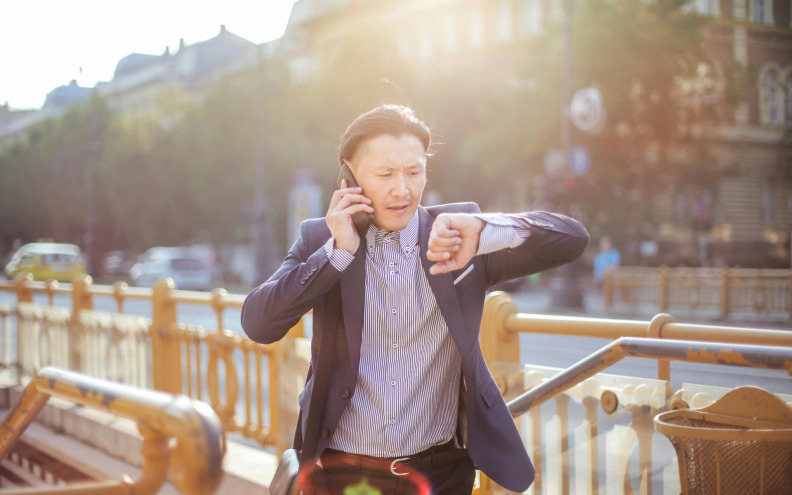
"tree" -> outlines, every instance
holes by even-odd
[[[466,99],[475,105],[474,117],[455,139],[459,144],[452,150],[457,172],[473,182],[508,193],[512,182],[531,191],[533,207],[545,205],[548,199],[557,208],[573,203],[596,237],[605,231],[620,240],[641,238],[641,230],[655,221],[647,212],[651,195],[682,183],[706,184],[723,171],[708,166],[706,145],[692,132],[718,121],[727,102],[722,99],[703,105],[682,87],[711,61],[703,50],[701,30],[706,18],[683,10],[686,0],[590,0],[574,2],[572,90],[595,86],[603,94],[609,122],[599,135],[589,135],[573,129],[572,143],[587,146],[592,158],[592,169],[588,177],[545,182],[542,161],[547,150],[560,147],[561,25],[549,25],[542,34],[523,43],[518,57],[501,57],[505,62],[479,69],[469,77],[478,80]],[[440,80],[438,94],[448,83]]]

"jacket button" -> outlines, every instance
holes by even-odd
[[[322,429],[321,434],[321,438],[325,439],[329,438],[330,435],[328,430],[326,429]]]
[[[311,268],[311,272],[315,272],[318,268],[318,266],[316,265],[312,265]]]
[[[351,395],[350,391],[348,389],[344,389],[341,394],[341,397],[344,399],[348,399]]]

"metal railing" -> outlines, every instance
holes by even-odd
[[[227,432],[236,432],[265,446],[273,445],[280,452],[289,445],[297,416],[297,393],[307,371],[309,359],[309,343],[303,338],[303,321],[289,331],[288,338],[276,344],[261,345],[223,328],[225,309],[242,307],[244,296],[227,294],[223,289],[206,292],[176,290],[171,280],[160,280],[153,289],[131,288],[122,282],[111,286],[94,286],[89,277],[78,279],[71,284],[32,281],[29,276],[20,276],[11,283],[0,283],[0,290],[13,290],[17,296],[17,308],[1,313],[4,344],[10,341],[7,320],[11,312],[17,319],[16,362],[4,361],[16,367],[19,378],[30,376],[43,366],[53,365],[118,382],[191,397],[209,402],[221,420]],[[179,304],[202,305],[213,309],[218,327],[210,330],[178,322],[177,309]],[[151,301],[151,318],[124,314],[124,302],[130,299]],[[113,297],[118,312],[114,314],[94,311],[94,297]],[[54,306],[55,294],[71,295],[71,308]],[[33,293],[47,294],[48,306],[33,304]],[[8,356],[9,343],[3,351]]]
[[[792,318],[792,271],[776,269],[638,267],[613,267],[606,272],[603,287],[603,301],[606,309],[621,308],[633,309],[648,306],[660,312],[672,310],[719,317],[725,317],[736,314],[766,318],[771,317]]]
[[[678,494],[680,485],[674,451],[665,438],[656,439],[652,417],[668,409],[707,406],[729,389],[671,381],[671,361],[683,361],[765,367],[791,370],[792,366],[792,332],[675,323],[672,316],[661,314],[649,321],[616,320],[521,314],[506,293],[492,293],[486,300],[480,342],[490,370],[513,412],[537,471],[536,481],[527,493],[536,495],[548,493],[649,493]],[[565,370],[520,364],[519,333],[529,333],[612,339],[616,341],[599,352]],[[658,380],[602,374],[604,369],[627,355],[655,359],[658,363]],[[479,494],[506,493],[483,475]]]
[[[4,325],[3,342],[9,342],[6,318],[12,315],[17,318],[17,369],[22,376],[59,359],[73,369],[122,382],[138,384],[209,401],[229,432],[238,432],[263,444],[283,448],[289,441],[297,416],[297,394],[302,388],[310,354],[310,343],[305,338],[285,339],[277,344],[262,346],[223,329],[223,310],[241,307],[245,296],[228,295],[221,288],[210,293],[179,291],[164,281],[152,289],[127,288],[124,284],[93,286],[89,278],[62,285],[18,279],[12,284],[0,284],[0,288],[17,292],[18,308],[0,312]],[[589,467],[585,476],[595,480],[605,464],[617,458],[616,474],[607,474],[606,486],[645,483],[651,476],[630,474],[630,442],[637,442],[640,451],[652,447],[652,415],[674,406],[707,405],[723,391],[686,386],[672,392],[669,387],[671,372],[669,360],[658,356],[658,381],[599,374],[566,391],[555,394],[549,402],[533,409],[517,420],[537,467],[546,474],[540,475],[530,493],[547,493],[547,486],[558,488],[558,493],[576,493],[574,469],[570,458],[582,457]],[[505,293],[492,293],[486,300],[481,328],[480,343],[493,376],[507,400],[542,383],[556,371],[534,366],[520,367],[519,332],[616,339],[623,337],[705,341],[726,344],[754,344],[792,348],[792,333],[758,329],[679,324],[669,315],[661,314],[648,321],[596,319],[519,314],[512,300]],[[217,328],[208,331],[177,322],[176,306],[183,303],[209,305],[217,315]],[[152,319],[122,314],[124,301],[130,297],[152,302]],[[93,298],[100,296],[115,298],[119,315],[93,311]],[[66,309],[53,306],[53,294],[69,293],[73,307]],[[574,431],[585,430],[585,455],[573,446]],[[47,294],[49,306],[32,305],[34,291]],[[498,488],[483,476],[479,494],[496,492]],[[680,485],[672,479],[665,482],[671,493]],[[600,437],[608,444],[602,453],[596,446]],[[302,335],[302,322],[289,334]],[[546,463],[553,451],[560,462]],[[550,440],[548,431],[557,431],[557,438]],[[610,488],[599,493],[623,493]]]
[[[184,397],[132,387],[46,366],[39,370],[27,385],[17,403],[8,413],[0,426],[0,458],[4,457],[50,397],[58,397],[86,407],[102,410],[136,422],[143,439],[141,453],[143,461],[141,476],[135,481],[128,479],[79,483],[36,490],[4,490],[3,494],[30,493],[76,494],[119,494],[140,495],[157,493],[168,477],[181,493],[191,495],[213,494],[222,479],[222,461],[225,451],[223,428],[219,419],[207,404]],[[170,445],[171,439],[175,439],[175,448]]]
[[[518,416],[539,405],[613,365],[626,357],[633,357],[657,360],[666,360],[769,369],[785,370],[792,376],[792,348],[780,348],[746,345],[725,345],[706,342],[622,337],[541,384],[524,393],[507,404],[513,416]]]

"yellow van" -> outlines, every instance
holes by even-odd
[[[14,254],[5,268],[6,275],[11,279],[24,272],[32,273],[34,280],[55,280],[63,282],[70,282],[75,278],[85,274],[85,261],[79,247],[73,244],[53,243],[32,243],[21,246]]]

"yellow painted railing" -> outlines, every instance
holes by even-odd
[[[123,282],[110,286],[93,286],[90,277],[75,280],[72,284],[33,281],[21,275],[11,283],[0,283],[0,289],[16,291],[18,304],[14,311],[17,321],[15,366],[20,378],[33,375],[41,367],[51,365],[118,382],[186,396],[210,403],[228,432],[237,432],[265,446],[271,445],[280,451],[289,446],[297,416],[297,395],[305,379],[309,361],[309,341],[294,338],[303,336],[303,322],[289,331],[288,338],[276,344],[261,345],[223,328],[226,308],[241,308],[245,296],[228,294],[221,288],[210,293],[176,290],[171,280],[160,280],[153,289],[128,287]],[[209,330],[177,322],[178,304],[205,305],[216,313],[217,327]],[[151,301],[151,318],[123,314],[124,302],[130,299]],[[94,297],[112,297],[116,302],[117,314],[93,311]],[[72,308],[54,306],[54,294],[71,294]],[[0,312],[3,323],[3,342],[9,342],[7,318],[10,311]],[[33,293],[47,294],[48,306],[33,304]],[[4,351],[8,357],[8,345]]]
[[[762,367],[764,361],[759,356],[779,354],[787,357],[773,361],[776,368],[789,370],[792,366],[792,332],[676,323],[670,315],[661,314],[649,321],[617,320],[520,314],[508,294],[496,292],[488,296],[482,321],[481,344],[490,370],[505,397],[515,411],[527,407],[527,412],[515,419],[537,470],[537,479],[528,494],[608,493],[679,494],[680,483],[675,454],[669,442],[655,432],[652,420],[655,415],[671,409],[708,406],[730,390],[703,384],[676,383],[671,381],[670,359],[718,364],[733,362]],[[646,353],[638,357],[650,357],[658,361],[658,381],[600,373],[612,361],[631,352],[616,342],[596,355],[565,370],[520,364],[519,333],[529,333],[610,339],[619,342],[630,342],[625,337],[645,337],[658,348],[678,346],[674,354]],[[482,475],[480,494],[507,493]],[[732,351],[744,347],[757,355],[744,356]],[[699,351],[688,353],[692,341],[698,341]],[[792,403],[792,396],[778,395]]]
[[[0,426],[0,458],[4,457],[50,397],[57,397],[83,406],[101,410],[137,422],[143,441],[141,451],[143,461],[141,477],[134,481],[127,479],[81,483],[43,489],[3,490],[4,494],[10,495],[26,493],[69,494],[117,494],[140,495],[157,493],[168,477],[180,492],[189,495],[207,495],[215,492],[222,478],[222,461],[225,451],[223,429],[219,419],[208,405],[180,396],[136,388],[46,366],[38,371],[27,385],[17,404],[10,410]],[[171,439],[175,439],[175,446],[170,445]]]
[[[18,307],[0,311],[4,329],[3,342],[11,342],[6,317],[13,313],[17,318],[16,368],[23,377],[51,363],[64,363],[65,367],[111,380],[183,394],[210,402],[226,429],[280,449],[288,444],[296,421],[297,394],[302,388],[310,354],[310,342],[303,338],[285,339],[276,345],[261,346],[223,329],[224,309],[241,307],[245,296],[227,294],[219,289],[211,293],[180,291],[163,281],[153,289],[129,288],[124,284],[93,286],[88,277],[70,284],[42,283],[20,277],[12,283],[0,283],[0,290],[16,291]],[[598,493],[651,493],[651,477],[641,470],[637,475],[630,459],[634,447],[642,452],[653,446],[653,414],[674,407],[707,406],[727,390],[689,384],[670,391],[671,368],[668,360],[658,359],[658,381],[600,374],[554,396],[517,420],[540,474],[530,493],[596,493],[588,488],[579,492],[581,478],[588,480],[585,486],[606,487]],[[492,293],[486,300],[480,340],[489,368],[507,400],[543,383],[561,370],[520,365],[519,332],[606,338],[636,337],[792,347],[792,333],[768,330],[683,324],[662,313],[649,321],[597,319],[519,314],[512,300],[505,293]],[[208,330],[178,323],[176,305],[188,303],[210,306],[217,314],[217,328]],[[152,319],[123,314],[124,301],[131,298],[152,301]],[[118,314],[93,311],[94,297],[113,297],[117,303]],[[675,470],[664,467],[663,493],[672,493],[680,487]],[[53,307],[54,294],[69,293],[72,308]],[[49,306],[32,305],[35,291],[48,295]],[[499,489],[483,476],[480,493],[496,493]],[[302,335],[302,323],[289,334]],[[586,439],[580,446],[575,443],[576,434]],[[4,350],[7,363],[11,363],[9,350]]]
[[[770,317],[792,318],[792,270],[723,268],[613,267],[606,272],[603,287],[603,298],[606,309],[622,308],[633,309],[648,306],[660,312],[672,310],[716,317],[724,317],[736,314]]]

